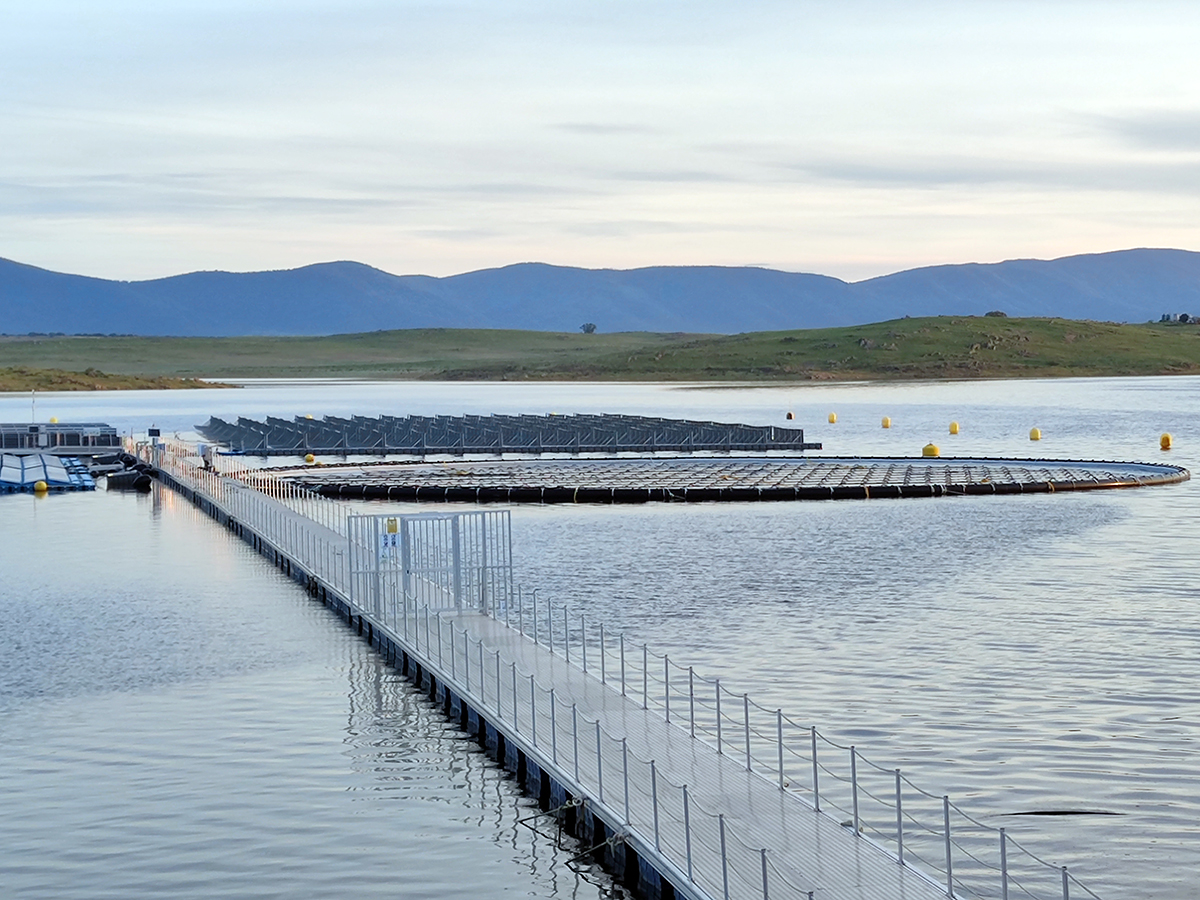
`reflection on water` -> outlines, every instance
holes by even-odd
[[[902,766],[916,782],[1023,837],[1108,897],[1189,898],[1200,863],[1198,778],[1200,618],[1198,480],[1178,486],[1087,494],[765,505],[519,508],[514,514],[514,553],[522,581],[644,641],[862,750],[883,766]],[[74,808],[103,809],[83,788],[132,771],[121,759],[155,759],[158,775],[184,794],[182,828],[215,859],[248,860],[208,831],[208,820],[295,874],[289,885],[342,875],[326,842],[350,847],[370,884],[386,883],[386,854],[411,850],[413,833],[436,835],[447,854],[454,843],[512,841],[494,792],[510,788],[502,777],[472,789],[490,770],[468,746],[462,759],[439,743],[437,722],[352,638],[244,548],[163,495],[161,520],[150,516],[152,500],[76,497],[2,498],[3,638],[21,651],[0,656],[0,737],[19,774],[1,774],[13,809],[42,805],[51,815],[0,816],[6,864],[10,837],[45,868],[61,831],[84,848],[91,838],[74,827]],[[783,425],[786,411],[833,455],[913,455],[931,439],[947,454],[1160,460],[1158,434],[1172,431],[1176,449],[1164,458],[1200,473],[1200,378],[688,389],[643,385],[261,385],[241,391],[64,397],[50,415],[183,431],[209,416],[607,411]],[[564,870],[533,866],[550,848],[509,843],[503,856],[482,856],[562,893]],[[161,797],[153,828],[120,805],[108,851],[149,841],[170,819]],[[1060,808],[1103,809],[1120,817],[1002,817],[1009,813]],[[402,863],[434,884],[429,848]],[[382,795],[417,808],[395,817],[365,798]],[[21,403],[0,397],[0,419],[21,420]],[[349,671],[356,686],[347,741],[345,680]],[[62,524],[75,507],[91,530]],[[279,757],[296,761],[285,778],[272,768]],[[258,791],[270,813],[246,809]]]
[[[6,898],[231,897],[489,897],[519,892],[548,897],[597,898],[603,891],[564,865],[572,851],[516,822],[535,811],[510,780],[361,640],[249,550],[169,492],[149,496],[108,494],[0,497],[0,543],[5,578],[0,602],[0,737],[0,878]]]

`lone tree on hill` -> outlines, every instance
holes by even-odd
[[[580,326],[581,332],[585,334],[595,334],[597,327],[594,323],[590,323],[585,323]]]

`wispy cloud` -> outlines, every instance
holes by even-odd
[[[1007,186],[1047,191],[1071,190],[1167,192],[1200,196],[1200,161],[1125,159],[1083,159],[1071,161],[995,160],[932,155],[927,157],[897,158],[877,161],[829,158],[783,164],[783,168],[813,179],[876,187],[928,189],[956,187],[990,187]]]
[[[609,135],[617,136],[622,135],[652,135],[664,133],[662,128],[642,124],[628,123],[580,122],[565,122],[552,125],[554,129],[575,134],[600,136]]]
[[[1095,120],[1103,130],[1139,147],[1156,150],[1200,152],[1200,110],[1185,110],[1181,111],[1154,111],[1125,116],[1099,117]]]

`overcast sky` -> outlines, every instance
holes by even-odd
[[[0,256],[61,271],[135,280],[200,269],[256,270],[351,258],[397,273],[448,274],[522,261],[619,268],[658,264],[759,265],[856,279],[926,264],[1058,256],[1139,246],[1200,248],[1200,2],[1136,2],[761,2],[350,0],[0,1]]]

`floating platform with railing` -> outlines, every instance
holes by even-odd
[[[0,423],[0,452],[16,455],[43,454],[82,456],[115,452],[121,448],[122,440],[115,428],[103,423]]]
[[[144,450],[163,481],[248,542],[345,619],[516,776],[524,788],[613,872],[652,900],[773,900],[884,900],[1023,896],[1053,900],[1096,895],[1065,868],[1044,861],[1010,833],[974,818],[959,805],[790,716],[649,647],[514,584],[509,513],[505,510],[391,515],[356,515],[344,505],[263,470],[235,468],[228,457],[216,461],[220,472],[203,467],[196,449],[170,442]]]
[[[280,475],[327,496],[442,502],[567,503],[607,503],[825,500],[1057,492],[1140,486],[1178,482],[1191,477],[1185,468],[1164,464],[1060,460],[913,458],[687,458],[597,459],[550,459],[454,462],[447,464],[390,463],[327,465],[276,471]]]

